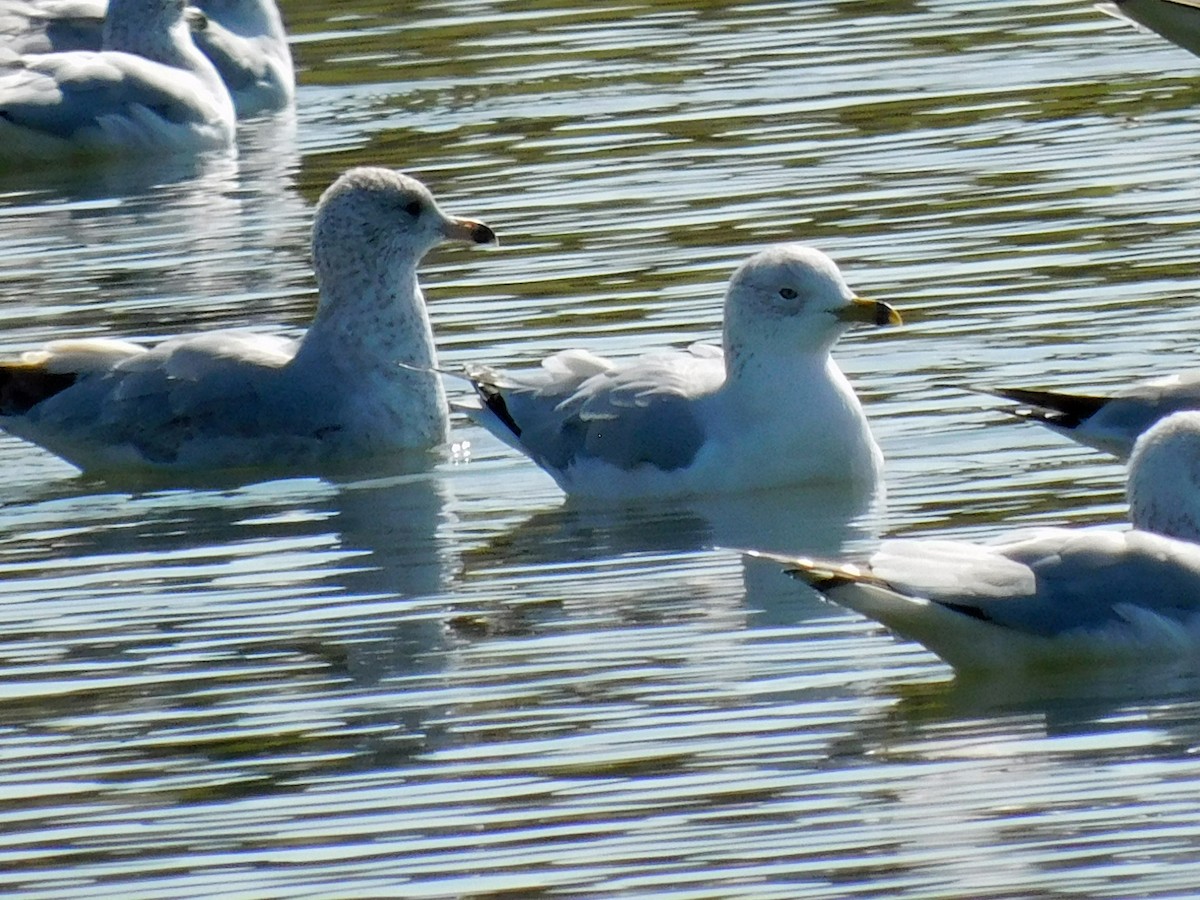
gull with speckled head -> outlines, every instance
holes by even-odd
[[[184,15],[184,0],[110,0],[100,50],[0,56],[0,160],[47,160],[73,154],[179,153],[232,148],[235,129],[233,100],[213,64],[193,43]]]
[[[884,462],[857,397],[829,351],[851,324],[896,325],[901,317],[887,304],[855,297],[832,260],[816,249],[792,242],[770,246],[747,260],[733,274],[726,293],[722,347],[704,344],[618,362],[581,350],[563,351],[546,359],[539,370],[512,372],[483,367],[467,369],[478,396],[461,407],[497,437],[529,456],[571,496],[612,499],[707,494],[803,483],[874,482]]]
[[[431,448],[447,440],[447,403],[436,367],[432,330],[417,277],[418,263],[431,248],[446,240],[478,244],[496,244],[494,232],[481,222],[446,215],[419,180],[387,169],[363,167],[345,172],[322,195],[315,213],[311,246],[319,293],[316,315],[301,340],[244,330],[216,331],[173,339],[150,348],[128,341],[97,338],[55,341],[0,366],[0,428],[40,445],[86,471],[141,470],[175,471],[254,466],[308,468]]]
[[[1100,527],[1023,529],[990,543],[919,539],[889,539],[862,565],[751,553],[784,564],[786,572],[806,582],[830,600],[880,622],[896,634],[918,641],[960,671],[1039,669],[1115,663],[1154,663],[1200,658],[1200,450],[1200,412],[1178,412],[1160,421],[1140,438],[1130,461],[1127,491],[1133,529],[1120,531]]]

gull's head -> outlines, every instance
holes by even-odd
[[[1127,490],[1131,522],[1137,528],[1193,542],[1200,541],[1200,411],[1176,412],[1160,420],[1140,436],[1135,445],[1129,464]]]
[[[769,247],[746,260],[734,273],[729,284],[725,304],[725,332],[727,348],[732,349],[777,345],[784,353],[802,349],[828,349],[851,324],[862,323],[884,326],[901,324],[900,315],[889,304],[860,298],[849,288],[833,260],[819,250],[796,243],[783,243]]]
[[[452,240],[474,244],[495,245],[498,239],[490,227],[475,220],[450,216],[441,210],[428,189],[417,179],[385,168],[361,167],[344,172],[324,193],[317,206],[313,225],[312,246],[314,263],[319,277],[337,277],[347,266],[362,267],[369,265],[374,271],[382,273],[399,269],[412,270],[429,250],[443,241]]]

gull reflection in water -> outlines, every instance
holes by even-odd
[[[740,557],[734,550],[752,548],[825,556],[846,554],[874,541],[885,503],[879,486],[840,485],[781,489],[742,494],[596,507],[567,501],[554,508],[538,512],[462,555],[464,587],[505,582],[533,603],[549,583],[570,593],[586,593],[594,605],[598,593],[649,616],[651,608],[675,605],[681,614],[694,615],[700,595],[704,603],[753,610],[755,623],[793,622],[802,614],[794,584],[779,575],[779,566]],[[737,560],[741,589],[729,583],[729,560]],[[647,588],[653,580],[662,590]],[[712,554],[714,547],[729,551]]]

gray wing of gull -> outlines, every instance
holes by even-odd
[[[1154,32],[1169,41],[1200,56],[1200,4],[1195,0],[1120,0],[1116,3],[1099,5],[1103,11],[1121,18],[1125,18]]]
[[[91,372],[72,387],[35,406],[22,421],[10,423],[9,430],[55,445],[45,434],[63,434],[80,443],[126,443],[138,449],[149,461],[172,462],[184,442],[206,437],[252,437],[277,430],[289,418],[288,397],[279,395],[275,375],[295,353],[296,343],[287,338],[243,332],[223,331],[167,341],[145,352],[129,354],[105,370]],[[64,350],[74,346],[64,341]]]
[[[80,0],[77,2],[41,3],[0,3],[0,44],[18,54],[56,52],[83,50],[99,50],[101,46],[104,15],[106,3]]]
[[[188,73],[129,54],[112,52],[96,53],[81,51],[75,53],[32,55],[24,58],[25,65],[0,74],[0,117],[14,124],[68,139],[87,128],[102,128],[105,118],[135,116],[138,110],[146,110],[172,123],[203,122],[218,115],[216,103],[199,80]]]
[[[1125,617],[1124,609],[1136,607],[1177,620],[1200,613],[1200,546],[1141,531],[1048,528],[1021,531],[993,544],[974,544],[958,541],[886,540],[869,562],[872,574],[903,594],[923,597],[973,617],[1030,635],[1053,636],[1076,629],[1098,628]]]
[[[192,27],[192,39],[215,66],[229,91],[239,114],[243,116],[286,106],[294,97],[295,79],[291,56],[283,26],[276,9],[269,9],[274,26],[268,34],[239,34],[209,16],[202,27]],[[103,24],[107,3],[103,0],[40,0],[36,3],[8,0],[0,3],[0,44],[20,54],[28,54],[101,49]],[[218,13],[225,12],[224,5],[208,3]]]
[[[27,2],[20,0],[4,0],[0,5],[0,45],[18,54],[56,52],[79,50],[100,50],[107,0],[39,0]]]
[[[1200,409],[1200,371],[1191,371],[1133,384],[1108,395],[1022,388],[988,388],[988,392],[1020,404],[1013,412],[1019,417],[1040,423],[1083,444],[1124,459],[1129,456],[1138,437],[1160,419],[1174,412]]]
[[[471,373],[485,408],[475,417],[492,431],[548,469],[562,470],[585,460],[602,461],[625,470],[647,464],[666,471],[683,468],[691,464],[708,434],[701,408],[702,400],[724,382],[724,365],[719,355],[680,352],[643,357],[621,366],[579,351],[568,351],[548,359],[541,370],[518,374],[478,370]]]

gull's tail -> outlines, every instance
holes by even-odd
[[[784,573],[809,585],[819,592],[828,596],[828,592],[846,584],[871,584],[884,585],[882,581],[857,565],[826,560],[820,560],[807,557],[796,557],[749,549],[741,549],[736,551],[746,556],[781,564]]]
[[[938,386],[1013,401],[1018,407],[996,407],[997,411],[1022,419],[1070,431],[1082,425],[1112,399],[1107,397],[1023,388],[995,387],[979,387],[957,384],[942,384]]]

